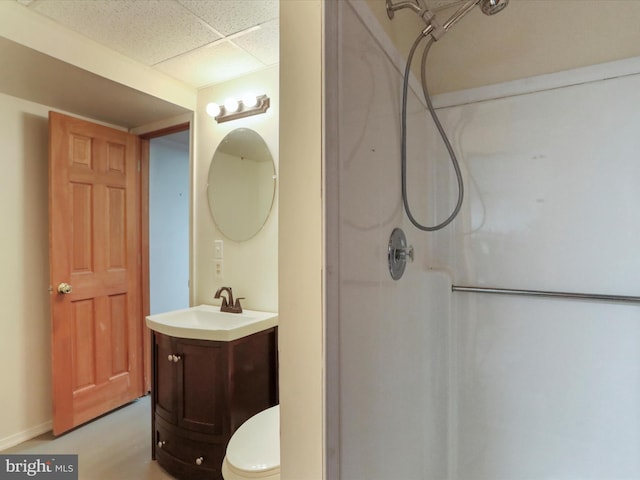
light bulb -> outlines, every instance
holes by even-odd
[[[244,108],[252,108],[258,105],[258,100],[256,95],[250,94],[245,94],[242,99],[242,101]]]
[[[212,117],[217,117],[220,113],[221,110],[219,105],[216,103],[212,102],[212,103],[207,104],[206,109],[207,114]]]
[[[239,106],[239,102],[236,99],[230,98],[226,100],[225,101],[224,106],[227,114],[228,113],[234,113],[238,110]]]

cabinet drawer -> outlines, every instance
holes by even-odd
[[[168,470],[169,465],[165,465],[167,457],[170,457],[182,464],[181,469],[186,469],[190,472],[187,476],[180,475],[176,475],[180,478],[192,478],[191,475],[199,471],[207,471],[210,478],[216,478],[220,471],[225,452],[225,446],[221,444],[212,443],[195,440],[178,435],[171,430],[163,427],[162,425],[156,425],[156,433],[155,437],[156,445],[156,457],[159,463]]]
[[[221,468],[215,469],[211,469],[197,466],[192,464],[188,464],[178,459],[167,452],[160,450],[158,450],[156,458],[157,463],[161,466],[163,470],[170,474],[174,478],[180,480],[223,480],[221,472]]]

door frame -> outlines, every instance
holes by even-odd
[[[138,135],[140,139],[140,180],[141,184],[140,193],[140,201],[141,223],[140,227],[141,235],[141,294],[143,333],[143,384],[146,392],[151,392],[152,384],[151,358],[152,332],[147,328],[145,319],[150,313],[150,285],[149,242],[149,184],[150,162],[150,140],[156,138],[192,129],[192,121],[187,121],[167,127]],[[192,150],[193,146],[190,140],[189,149],[190,164],[193,156]],[[191,296],[191,284],[190,286],[190,298]],[[191,237],[191,230],[188,235]]]

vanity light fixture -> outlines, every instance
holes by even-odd
[[[221,123],[258,114],[265,113],[270,106],[270,98],[266,95],[258,96],[247,96],[240,100],[230,98],[225,101],[223,105],[219,105],[215,103],[209,103],[206,108],[207,114],[215,118],[218,123]]]
[[[225,112],[229,114],[238,112],[240,106],[240,102],[237,100],[233,98],[229,98],[225,100],[224,105]]]

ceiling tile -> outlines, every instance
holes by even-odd
[[[132,0],[124,1],[102,0],[41,0],[31,5],[30,8],[53,19],[61,24],[146,65],[151,65],[215,41],[221,37],[177,2],[165,0]]]
[[[227,41],[222,41],[215,44],[206,46],[187,54],[166,61],[156,65],[156,69],[182,81],[198,88],[236,78],[251,71],[265,67],[260,61],[240,48]]]
[[[258,59],[266,65],[272,65],[278,63],[279,59],[279,19],[275,19],[265,24],[262,24],[260,28],[243,35],[233,38],[233,42]]]
[[[279,17],[279,0],[178,0],[182,5],[201,18],[219,32],[225,36],[233,34],[246,29],[252,26],[264,23]]]

